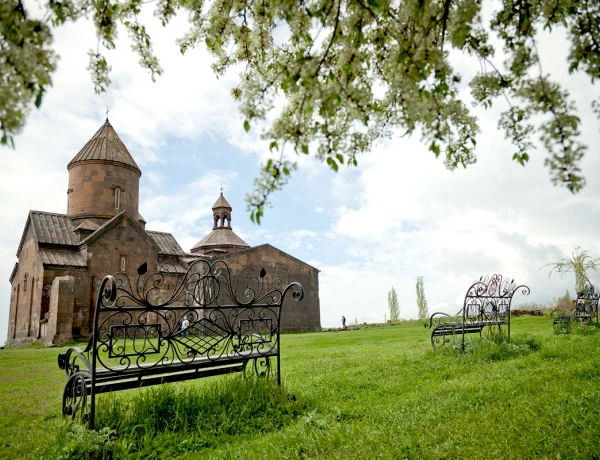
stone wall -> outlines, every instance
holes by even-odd
[[[299,302],[294,301],[290,295],[286,296],[282,310],[281,319],[281,328],[282,332],[301,331],[321,331],[318,273],[317,269],[267,244],[223,256],[222,258],[230,268],[234,277],[245,267],[251,267],[257,277],[263,267],[266,272],[266,279],[269,284],[276,279],[280,279],[282,289],[292,282],[299,282],[304,287],[305,293],[304,299]],[[242,285],[237,289],[244,289]],[[238,291],[238,295],[243,294]]]
[[[51,288],[49,315],[47,323],[44,329],[45,335],[41,338],[43,343],[47,345],[53,345],[60,344],[73,339],[72,326],[71,322],[73,318],[74,308],[74,279],[70,276],[62,276],[54,279]]]
[[[122,165],[106,164],[99,161],[92,161],[88,162],[79,162],[73,165],[69,171],[69,194],[67,214],[73,219],[76,226],[83,220],[88,218],[101,226],[106,220],[124,210],[128,211],[134,218],[138,219],[139,183],[140,172]],[[120,209],[115,209],[115,189],[120,187]]]
[[[7,339],[7,345],[26,344],[36,340],[39,335],[39,329],[40,313],[39,308],[42,297],[43,273],[42,264],[37,254],[37,245],[31,226],[26,235],[20,256],[18,269],[11,286],[11,298]]]

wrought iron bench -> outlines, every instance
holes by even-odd
[[[561,309],[554,309],[551,316],[555,316],[553,323],[553,328],[558,333],[568,333],[574,320],[582,322],[590,322],[595,319],[598,324],[598,307],[600,296],[600,291],[598,287],[588,282],[582,291],[578,293],[574,310],[569,312]]]
[[[425,324],[425,328],[433,328],[431,335],[431,342],[434,349],[438,349],[451,342],[455,346],[460,337],[461,346],[464,350],[465,335],[477,333],[481,336],[483,330],[487,327],[491,335],[501,331],[502,326],[506,325],[508,338],[510,339],[510,309],[513,296],[517,290],[522,289],[522,294],[527,296],[530,292],[529,286],[521,285],[517,286],[514,280],[503,279],[502,275],[494,275],[490,277],[482,277],[471,285],[467,291],[462,309],[453,316],[442,312],[436,312],[430,318],[429,322]]]
[[[289,292],[296,301],[303,299],[304,291],[300,283],[292,283],[283,289],[280,279],[267,283],[264,267],[257,276],[248,266],[234,277],[224,261],[196,260],[184,274],[172,264],[162,264],[157,273],[146,276],[146,263],[139,268],[137,278],[133,284],[125,273],[105,276],[98,297],[92,336],[85,350],[73,347],[58,356],[59,367],[65,370],[68,380],[64,389],[62,406],[63,416],[88,422],[90,428],[94,429],[97,394],[237,372],[265,375],[272,375],[272,360],[275,361],[277,383],[281,384],[280,367],[280,322],[282,305]]]

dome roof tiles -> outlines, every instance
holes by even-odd
[[[77,163],[94,160],[100,160],[123,164],[125,166],[135,170],[141,175],[141,171],[112,126],[107,119],[103,125],[72,160],[67,166],[67,170]]]
[[[191,252],[197,252],[208,249],[228,247],[243,248],[247,248],[251,247],[229,228],[218,228],[215,229],[199,242],[191,249]]]

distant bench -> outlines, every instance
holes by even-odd
[[[555,331],[565,333],[570,331],[571,324],[575,320],[583,322],[590,322],[595,319],[598,324],[598,307],[600,296],[600,292],[597,286],[586,282],[584,289],[578,293],[575,303],[575,307],[573,311],[566,311],[561,309],[557,309],[552,312],[552,316],[556,316],[553,322],[553,327]]]
[[[238,372],[271,375],[271,359],[275,360],[277,384],[280,384],[280,328],[281,310],[286,294],[291,293],[294,300],[299,301],[304,297],[303,287],[298,283],[291,283],[284,290],[279,279],[267,284],[264,267],[257,277],[248,266],[234,277],[224,261],[196,260],[183,275],[181,269],[170,264],[163,264],[158,272],[143,278],[147,270],[144,263],[138,270],[137,280],[132,284],[125,273],[105,276],[99,293],[92,336],[85,350],[73,347],[58,356],[59,367],[65,370],[68,378],[64,391],[62,407],[63,415],[89,423],[89,428],[94,429],[96,394]]]
[[[529,295],[530,289],[524,285],[517,286],[513,280],[503,279],[502,275],[494,275],[490,277],[481,278],[470,286],[465,297],[463,308],[454,315],[438,312],[434,313],[430,318],[429,322],[425,324],[425,328],[433,328],[431,335],[431,342],[434,349],[438,349],[451,342],[455,345],[459,339],[461,347],[464,348],[465,335],[476,333],[481,335],[484,328],[488,327],[491,333],[501,330],[502,326],[506,325],[508,338],[510,338],[510,309],[513,296],[517,290],[522,289],[522,295]]]

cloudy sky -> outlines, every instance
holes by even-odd
[[[600,92],[582,76],[569,76],[566,71],[567,42],[560,36],[542,36],[539,43],[545,70],[567,85],[578,106],[584,140],[589,146],[583,165],[588,185],[578,196],[551,185],[542,147],[533,152],[525,169],[511,160],[513,149],[496,127],[498,114],[504,108],[502,100],[490,111],[477,111],[482,130],[477,143],[478,163],[466,169],[449,173],[416,137],[387,140],[359,160],[359,168],[343,169],[338,174],[305,157],[286,189],[275,195],[261,226],[252,225],[243,200],[269,150],[256,129],[247,133],[229,90],[238,84],[236,71],[218,80],[210,69],[211,59],[203,49],[181,56],[174,41],[186,27],[181,17],[164,30],[148,13],[149,30],[154,39],[156,52],[165,71],[155,84],[139,66],[123,30],[115,51],[107,53],[112,69],[112,85],[106,94],[95,95],[87,70],[87,51],[97,43],[91,25],[83,21],[57,30],[55,43],[60,59],[54,82],[40,110],[34,110],[14,149],[2,148],[0,159],[0,209],[4,225],[0,237],[0,334],[0,345],[6,340],[10,295],[9,276],[16,260],[15,255],[29,209],[65,213],[68,174],[65,166],[102,124],[107,106],[111,123],[142,170],[139,208],[150,230],[171,231],[186,251],[212,229],[211,208],[221,188],[233,208],[233,229],[251,245],[269,243],[320,269],[321,322],[324,327],[340,325],[340,316],[367,322],[383,321],[387,308],[387,293],[393,285],[398,292],[402,318],[416,318],[415,277],[423,276],[430,311],[458,311],[468,285],[481,275],[499,272],[531,287],[531,296],[515,298],[515,302],[548,302],[574,288],[574,277],[549,276],[540,266],[570,254],[577,245],[600,257],[598,234],[600,203],[599,123],[588,105]],[[468,77],[479,68],[478,64],[457,55],[456,62]],[[600,283],[600,273],[590,277]]]

